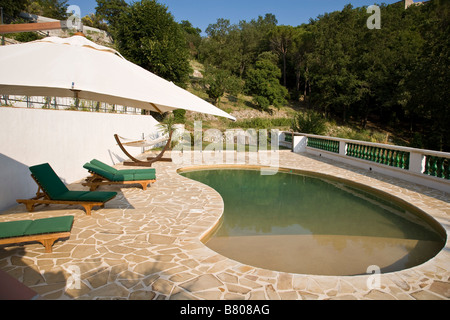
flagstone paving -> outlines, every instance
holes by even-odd
[[[450,243],[434,258],[421,266],[398,272],[381,275],[380,285],[374,289],[367,288],[372,275],[352,276],[317,276],[292,274],[262,269],[236,262],[211,250],[199,240],[219,222],[223,211],[223,201],[216,191],[202,184],[180,176],[176,171],[181,165],[161,162],[156,164],[157,182],[145,191],[138,187],[123,186],[103,187],[99,190],[115,190],[119,195],[102,209],[93,210],[92,216],[87,216],[81,208],[59,205],[37,208],[35,212],[29,214],[22,204],[0,213],[0,221],[7,221],[69,215],[76,216],[70,238],[55,243],[52,253],[46,254],[40,244],[0,246],[0,268],[38,293],[42,299],[284,299],[288,300],[301,299],[406,299],[431,299],[448,300],[450,296]],[[309,155],[280,151],[280,167],[315,171],[359,182],[387,192],[412,203],[432,216],[442,224],[448,235],[450,226],[450,195],[446,193]],[[78,182],[68,187],[73,190],[85,190]]]

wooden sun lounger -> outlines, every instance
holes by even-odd
[[[124,185],[140,184],[145,191],[148,185],[156,182],[156,173],[155,169],[146,169],[124,170],[118,170],[98,160],[95,159],[90,162],[85,164],[84,168],[88,170],[91,174],[82,185],[84,186],[88,186],[92,192],[102,185]]]
[[[38,241],[45,247],[45,253],[51,253],[53,244],[59,239],[68,238],[70,237],[74,216],[64,216],[62,217],[51,218],[36,220],[26,220],[6,222],[0,223],[0,245],[9,244],[14,244]]]
[[[30,167],[32,177],[38,185],[38,190],[35,197],[31,199],[18,199],[17,202],[25,205],[28,211],[32,212],[36,206],[43,204],[48,205],[52,204],[75,205],[81,205],[85,210],[87,215],[91,215],[91,211],[93,207],[99,207],[103,208],[106,202],[114,198],[118,194],[115,192],[101,192],[79,191],[69,191],[50,166],[49,164],[43,164],[38,166]]]

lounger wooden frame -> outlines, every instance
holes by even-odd
[[[72,232],[62,232],[60,233],[53,233],[36,235],[26,236],[15,237],[0,239],[0,245],[7,244],[15,244],[28,242],[32,242],[36,241],[41,243],[45,248],[45,253],[52,253],[52,248],[54,243],[59,239],[65,238],[69,238]]]
[[[92,208],[97,206],[104,209],[105,202],[74,201],[52,200],[44,190],[37,180],[31,175],[34,180],[38,186],[38,190],[35,197],[31,199],[21,199],[15,200],[20,204],[24,204],[29,212],[33,212],[35,207],[42,204],[48,205],[52,204],[75,205],[79,205],[83,207],[89,217],[91,214]]]
[[[89,170],[91,174],[91,176],[87,178],[86,179],[84,183],[81,184],[84,186],[90,187],[90,191],[95,191],[99,186],[104,185],[128,185],[139,184],[141,185],[143,190],[145,191],[150,183],[154,183],[157,181],[155,180],[147,180],[125,181],[111,181],[108,179],[96,173]]]

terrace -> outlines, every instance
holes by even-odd
[[[130,187],[107,187],[119,193],[116,198],[90,217],[77,208],[61,206],[44,207],[33,213],[25,213],[24,207],[16,206],[2,213],[0,221],[40,218],[74,214],[75,220],[70,239],[56,243],[52,254],[46,254],[39,244],[3,247],[0,253],[0,269],[32,289],[43,299],[246,299],[305,299],[389,299],[408,300],[449,299],[450,266],[449,244],[435,257],[422,265],[403,271],[380,275],[378,287],[368,286],[374,275],[346,276],[318,276],[283,273],[249,266],[220,255],[206,247],[201,240],[219,221],[223,213],[223,201],[216,191],[207,186],[180,176],[176,171],[184,165],[163,162],[155,164],[158,181],[146,191]],[[380,164],[380,153],[373,144],[364,144],[373,149],[357,149],[358,160],[357,165],[341,160],[353,153],[354,147],[346,147],[347,154],[340,157],[337,145],[326,141],[338,141],[340,146],[351,142],[322,137],[307,137],[310,142],[304,140],[305,135],[294,134],[294,147],[300,147],[297,140],[302,141],[304,148],[299,154],[287,150],[279,151],[279,167],[312,171],[360,183],[395,196],[414,205],[435,219],[449,232],[450,196],[447,190],[415,183],[388,172],[404,172],[405,161],[394,160],[406,149],[390,146],[389,164]],[[433,160],[422,160],[425,179],[448,187],[448,154],[432,153]],[[410,150],[409,169],[414,168],[414,150]],[[80,183],[74,183],[70,188],[84,190]],[[381,171],[395,163],[394,170]],[[245,164],[250,162],[249,153],[246,153]],[[374,153],[378,154],[378,161],[370,161],[374,157]],[[286,144],[284,134],[280,138],[282,144]],[[340,160],[332,159],[336,153]],[[365,168],[368,164],[372,169]]]

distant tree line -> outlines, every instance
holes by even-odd
[[[220,19],[206,29],[207,35],[200,44],[197,57],[201,62],[229,73],[230,77],[236,77],[244,81],[243,92],[253,95],[255,104],[266,110],[270,104],[276,107],[285,103],[285,99],[304,99],[308,108],[328,118],[338,119],[345,123],[350,120],[360,123],[361,128],[365,128],[369,120],[378,124],[393,126],[409,134],[412,146],[417,147],[450,151],[450,85],[449,40],[450,28],[449,1],[432,0],[420,5],[414,5],[405,10],[403,3],[379,6],[381,11],[381,29],[369,29],[366,24],[371,14],[366,7],[354,8],[349,4],[342,10],[322,15],[306,24],[294,27],[278,25],[275,16],[269,14],[249,22],[242,21],[237,25],[231,25],[229,20]]]

